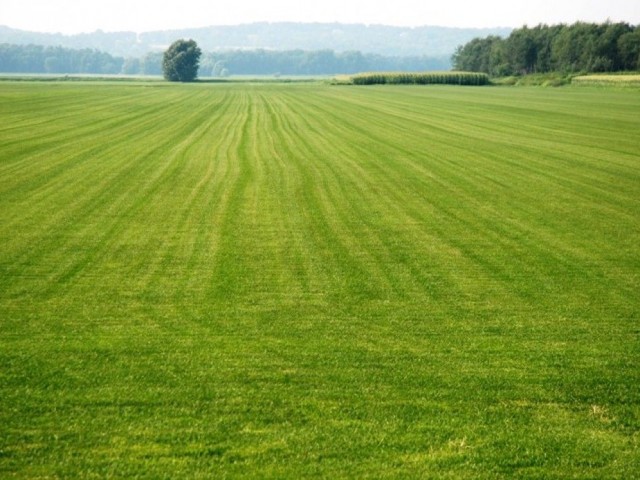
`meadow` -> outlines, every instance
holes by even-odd
[[[640,98],[630,89],[421,86],[331,86],[323,84],[167,84],[160,82],[20,82],[0,81],[0,478],[635,478],[640,469]]]

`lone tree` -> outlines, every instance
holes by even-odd
[[[202,52],[194,40],[177,40],[164,52],[162,65],[165,79],[169,81],[192,82],[197,78],[200,57]]]

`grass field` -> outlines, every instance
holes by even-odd
[[[637,478],[640,462],[640,99],[635,91],[582,88],[364,87],[304,85],[1,82],[0,87],[0,477],[5,478]]]

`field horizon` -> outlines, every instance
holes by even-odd
[[[353,86],[295,83],[170,84],[161,82],[2,82],[0,93],[0,476],[11,478],[214,478],[633,478],[640,469],[640,329],[640,96],[630,89]]]

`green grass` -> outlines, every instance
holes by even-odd
[[[0,83],[0,477],[5,478],[632,478],[640,472],[640,97],[631,90],[425,87],[332,87],[324,85],[109,83]]]
[[[493,85],[508,86],[524,86],[529,87],[533,86],[552,87],[560,87],[568,85],[572,83],[572,78],[575,78],[575,75],[558,72],[549,72],[545,73],[538,73],[514,76],[494,78],[490,81]]]

